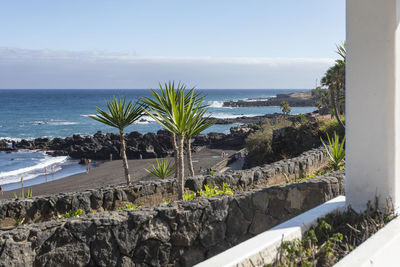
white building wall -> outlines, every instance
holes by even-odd
[[[399,0],[347,0],[347,33],[346,100],[346,194],[347,204],[359,211],[365,210],[368,200],[374,201],[375,195],[379,197],[381,206],[386,204],[386,198],[391,198],[396,208],[400,207],[399,185],[400,161],[400,78],[399,72],[400,64],[398,53],[400,51],[397,13]]]

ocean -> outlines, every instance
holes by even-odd
[[[105,109],[105,101],[115,95],[124,97],[128,100],[136,101],[140,97],[150,96],[148,89],[116,90],[98,90],[91,89],[79,90],[57,89],[35,90],[12,90],[2,89],[0,93],[0,139],[18,140],[22,139],[65,137],[75,134],[92,135],[99,130],[104,133],[117,131],[113,128],[102,124],[89,118],[88,115],[96,113],[96,106]],[[51,157],[40,151],[21,151],[10,154],[0,152],[0,184],[3,185],[3,190],[19,189],[21,176],[24,176],[24,186],[42,183],[52,179],[57,179],[77,173],[85,171],[84,166],[79,166],[77,162],[65,157]],[[233,118],[241,116],[253,116],[271,113],[280,112],[280,107],[262,107],[230,108],[221,106],[224,101],[235,100],[242,100],[251,101],[255,98],[263,98],[272,97],[279,93],[301,92],[306,90],[241,89],[210,89],[204,90],[198,89],[205,97],[205,101],[209,106],[207,115],[218,118]],[[127,132],[136,131],[144,133],[157,131],[162,128],[149,117],[143,117],[144,121],[137,122],[126,129]],[[221,132],[228,133],[230,128],[236,124],[214,125],[204,132]],[[292,107],[292,114],[307,113],[315,110],[315,107]],[[49,175],[45,176],[45,168]],[[55,173],[50,173],[52,168]]]

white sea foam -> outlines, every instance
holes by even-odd
[[[50,122],[47,124],[56,126],[67,125],[75,125],[80,123],[76,122],[62,121],[61,121],[53,121],[55,122]]]
[[[270,99],[268,98],[261,98],[253,99],[255,98],[251,99],[245,99],[242,101],[247,102],[252,102],[263,101],[267,101]]]
[[[44,174],[44,168],[48,168],[48,174],[51,170],[50,171],[49,167],[53,166],[58,170],[62,169],[58,165],[63,163],[67,161],[68,157],[64,156],[54,157],[46,156],[45,158],[40,160],[36,165],[15,170],[4,172],[0,172],[0,181],[3,183],[8,183],[19,182],[23,175],[24,180],[28,180]]]
[[[223,101],[208,101],[208,103],[209,107],[214,108],[222,108],[223,106]]]
[[[100,114],[82,114],[80,116],[84,117],[95,116]]]
[[[22,139],[23,138],[19,138],[7,137],[1,137],[0,135],[0,140],[4,139],[10,141],[20,142]]]
[[[207,115],[209,115],[214,118],[223,119],[232,119],[245,116],[245,117],[249,117],[260,116],[259,114],[238,114],[220,113],[211,113]]]
[[[145,124],[154,123],[155,121],[152,117],[148,116],[143,116],[133,124]]]
[[[55,126],[70,125],[74,125],[79,124],[78,122],[68,121],[55,119],[51,119],[47,121],[34,121],[33,124],[36,125],[48,125]]]

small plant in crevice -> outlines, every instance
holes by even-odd
[[[215,170],[208,170],[208,174],[211,175],[215,174]]]
[[[188,201],[193,200],[196,196],[195,192],[191,191],[190,191],[186,189],[185,191],[184,198],[184,199]]]
[[[223,183],[222,189],[220,189],[217,186],[211,187],[211,185],[205,185],[204,188],[204,191],[202,188],[199,193],[200,197],[212,197],[225,194],[233,194],[232,190],[227,183]]]
[[[229,185],[225,183],[223,183],[222,188],[221,190],[218,186],[204,185],[204,190],[202,189],[196,193],[192,191],[190,191],[186,189],[184,199],[189,201],[195,199],[196,195],[200,197],[212,197],[222,195],[232,195],[233,193],[233,189],[231,189]]]
[[[324,142],[322,138],[321,137],[321,142],[322,142],[325,148],[325,150],[329,157],[331,166],[335,171],[340,170],[342,170],[344,166],[345,152],[344,146],[345,142],[345,138],[344,137],[340,143],[339,140],[339,136],[334,131],[334,135],[331,139],[327,133],[328,145]]]
[[[22,225],[24,223],[25,219],[24,217],[16,217],[15,220],[17,225]]]
[[[71,210],[63,214],[58,215],[57,218],[57,219],[70,218],[74,217],[78,217],[84,213],[82,209],[77,209],[75,210]]]
[[[171,163],[166,159],[158,159],[157,157],[156,162],[156,164],[151,165],[151,169],[149,170],[145,169],[147,172],[153,174],[153,175],[162,179],[166,178],[172,174],[175,170],[175,166],[171,166]]]
[[[142,207],[142,204],[136,205],[130,202],[125,202],[124,204],[126,205],[123,207],[118,208],[118,210],[137,210]]]

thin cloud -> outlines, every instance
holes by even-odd
[[[334,59],[324,58],[288,58],[236,57],[232,58],[206,57],[147,57],[137,56],[134,51],[111,52],[103,51],[81,51],[35,50],[12,48],[0,48],[0,88],[72,88],[147,88],[156,86],[159,81],[172,80],[179,80],[191,85],[196,85],[200,88],[310,88],[315,85],[315,80],[321,77],[328,67],[334,63]]]

